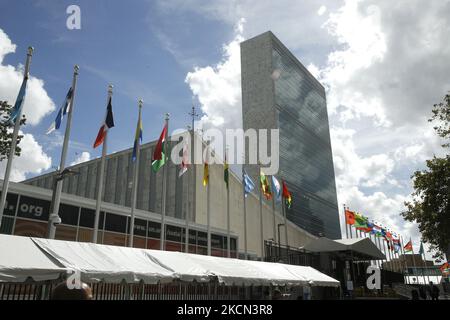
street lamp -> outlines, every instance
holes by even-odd
[[[48,224],[48,239],[54,239],[55,237],[56,229],[56,225],[61,224],[61,219],[58,214],[59,212],[59,206],[60,202],[59,199],[60,195],[57,191],[57,185],[59,181],[63,180],[66,176],[71,175],[76,175],[80,173],[71,169],[65,168],[63,171],[56,174],[53,183],[52,198],[51,202],[49,219]]]

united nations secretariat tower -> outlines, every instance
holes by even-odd
[[[244,222],[244,203],[242,177],[231,172],[229,180],[231,257],[243,257],[247,246],[248,258],[275,261],[288,259],[283,254],[288,247],[294,249],[302,247],[319,236],[335,239],[340,237],[340,231],[331,146],[324,88],[270,31],[241,43],[243,129],[279,129],[280,170],[276,176],[280,182],[285,181],[292,195],[292,207],[286,210],[287,221],[283,216],[280,204],[264,200],[260,208],[258,168],[254,165],[243,166],[256,185],[253,191],[246,199],[246,229]],[[188,251],[192,253],[207,254],[207,193],[202,183],[203,175],[203,164],[191,166],[187,172],[179,178],[179,167],[169,161],[166,181],[165,250],[185,251],[186,229],[189,235]],[[131,188],[133,176],[132,148],[106,156],[105,174],[97,243],[126,246],[130,227]],[[56,229],[56,239],[91,242],[94,224],[94,213],[96,205],[96,182],[101,159],[95,159],[69,168],[80,173],[64,179],[59,215],[63,221]],[[40,237],[46,237],[52,191],[55,173],[49,173],[18,183],[11,182],[0,233]],[[156,141],[142,145],[139,160],[138,181],[133,246],[143,248],[160,249],[163,171],[153,172],[151,165],[153,152],[156,145]],[[224,165],[214,164],[209,167],[211,246],[211,254],[215,256],[227,256],[227,190],[224,181]],[[194,143],[201,143],[197,135]]]

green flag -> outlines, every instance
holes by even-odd
[[[423,255],[425,253],[424,250],[423,244],[421,241],[419,252],[420,255]]]

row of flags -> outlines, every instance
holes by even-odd
[[[401,242],[399,236],[395,233],[374,223],[369,221],[369,219],[361,214],[345,209],[345,221],[347,225],[354,226],[356,230],[384,239],[386,242],[389,250],[399,252],[401,248]],[[408,243],[404,248],[406,253],[409,248]],[[412,250],[412,243],[411,245],[411,252]]]

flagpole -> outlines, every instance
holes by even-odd
[[[166,209],[167,175],[167,166],[169,165],[169,161],[163,166],[163,175],[162,198],[162,204],[161,221],[160,244],[160,250],[165,250],[165,231],[166,227],[165,223]],[[164,160],[168,159],[167,147],[169,142],[169,121],[170,115],[166,112],[165,117],[166,136],[165,138],[163,156],[165,158]]]
[[[405,270],[408,271],[408,264],[406,256],[404,249],[404,242],[402,236],[401,237],[401,249],[402,255],[404,259],[405,265]],[[409,283],[410,283],[409,273],[408,272],[408,277],[406,278],[406,282]]]
[[[68,113],[66,126],[63,145],[61,155],[59,168],[58,173],[54,178],[56,181],[56,188],[54,192],[54,198],[51,205],[49,218],[48,225],[48,239],[55,239],[56,228],[56,224],[54,222],[58,217],[60,205],[60,201],[63,184],[63,177],[57,177],[62,173],[65,168],[65,164],[66,160],[71,128],[71,124],[74,105],[74,102],[79,66],[75,64],[74,69],[72,83],[72,94]]]
[[[189,188],[191,180],[190,177],[190,171],[187,176],[188,184],[187,182],[186,192],[187,196],[186,197],[186,202],[187,204],[185,212],[185,253],[189,253]],[[183,152],[183,161],[185,160],[184,155],[184,151],[185,153],[184,147],[188,148],[187,147],[188,144],[184,144],[182,152]],[[190,136],[190,128],[188,124],[187,129]],[[181,170],[184,170],[184,167],[182,166]],[[196,166],[192,164],[192,161],[191,164],[193,167]],[[183,175],[183,180],[185,179]]]
[[[344,221],[346,233],[346,237],[348,240],[348,226],[346,216],[346,209],[345,204],[343,204],[344,212]]]
[[[264,261],[264,243],[263,226],[263,222],[262,203],[262,189],[263,187],[261,179],[261,166],[259,163],[260,183],[259,201],[260,209],[260,237],[261,257],[261,261]]]
[[[230,244],[231,246],[230,233],[230,197],[229,184],[230,178],[229,180],[230,173],[229,168],[227,168],[228,172],[227,171],[228,176],[227,179],[228,179],[226,184],[227,190],[227,257],[230,258],[231,256],[231,251]],[[225,159],[228,165],[228,151],[229,149],[227,145],[226,150]]]
[[[128,246],[133,247],[134,234],[135,216],[135,211],[137,196],[138,174],[139,168],[140,146],[140,136],[135,136],[136,150],[136,158],[134,164],[134,171],[132,189],[131,217],[130,226],[130,235],[128,241]],[[138,102],[139,111],[138,122],[139,130],[141,130],[141,113],[143,102],[142,98]]]
[[[410,236],[410,240],[412,249],[411,253],[412,251],[412,257],[414,270],[413,273],[413,275],[415,271],[418,271],[416,270],[417,268],[415,259],[414,248],[411,237]],[[416,275],[416,277],[418,283],[418,279]]]
[[[0,227],[1,225],[9,186],[10,175],[13,161],[16,149],[18,135],[20,127],[20,123],[22,116],[23,104],[16,116],[9,154],[3,182],[2,190],[0,200]],[[32,46],[28,47],[26,62],[24,72],[23,81],[27,81],[29,76],[29,72],[31,61],[32,54],[34,50]],[[26,92],[22,98],[24,100]]]
[[[243,203],[244,213],[244,250],[245,258],[243,259],[247,260],[248,258],[247,238],[247,221],[246,202],[245,189],[244,174],[244,170],[242,174],[243,176],[243,183],[244,181],[243,188],[243,197],[244,205]]]
[[[287,214],[285,204],[285,200],[284,202],[282,201],[283,202],[282,205],[284,220],[285,236],[285,240],[286,250],[288,250],[288,237],[287,220]]]
[[[272,205],[273,221],[273,239],[275,242],[276,236],[276,220],[275,203],[275,197],[273,197],[272,200]]]
[[[206,187],[207,189],[207,246],[207,255],[211,257],[211,216],[210,197],[210,182],[211,184],[210,173],[211,169],[210,164],[210,159],[209,154],[207,154],[208,164],[208,179]],[[208,152],[212,152],[212,150],[208,148]]]
[[[99,221],[101,206],[102,198],[103,184],[104,170],[107,150],[107,146],[108,130],[106,130],[103,143],[102,144],[102,154],[99,172],[97,172],[97,193],[96,206],[94,226],[94,230],[92,240],[93,243],[97,243],[98,233]],[[108,87],[108,93],[107,104],[112,97],[113,91],[113,86],[110,84]]]

